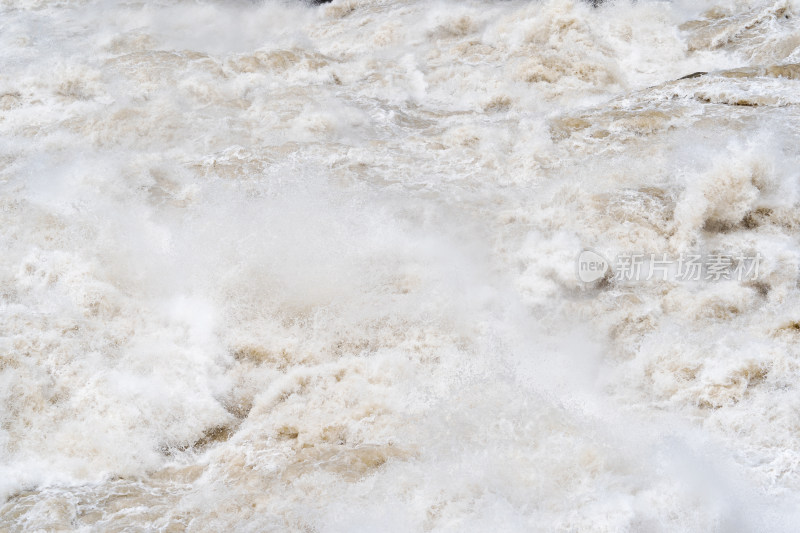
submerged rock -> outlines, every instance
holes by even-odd
[[[708,74],[708,72],[699,71],[679,78],[679,80],[680,80],[697,78]]]

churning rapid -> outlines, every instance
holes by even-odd
[[[306,532],[797,531],[800,523],[800,7],[798,0],[620,1],[595,6],[582,1],[335,0],[319,7],[300,2],[0,0],[0,531],[302,531]],[[686,279],[656,277],[581,279],[577,257],[585,249],[609,261],[623,254],[746,254],[759,259],[757,276]]]

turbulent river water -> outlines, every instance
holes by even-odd
[[[597,8],[580,1],[337,0],[319,7],[297,2],[0,0],[0,531],[302,531],[307,532],[798,531],[800,514],[800,2],[732,0],[607,2]],[[759,259],[750,276],[713,276],[709,264],[696,279],[647,275],[626,279],[613,258],[638,253],[675,261],[724,253]],[[586,248],[603,276],[589,280],[576,258]]]

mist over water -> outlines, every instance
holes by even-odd
[[[796,531],[800,520],[800,242],[800,3],[793,1],[608,2],[597,8],[581,1],[436,1],[340,0],[318,7],[298,2],[0,0],[0,531],[303,531],[307,532]],[[757,279],[583,283],[576,274],[576,257],[585,248],[609,258],[625,253],[686,254],[738,253],[761,256]]]

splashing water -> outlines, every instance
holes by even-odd
[[[321,6],[292,2],[0,0],[0,530],[149,531],[795,531],[800,519],[800,290],[798,284],[800,209],[800,5],[795,1],[725,0],[588,4],[577,1],[336,0]],[[574,260],[587,247],[606,257],[627,252],[670,254],[741,252],[763,257],[757,279],[582,283]]]

